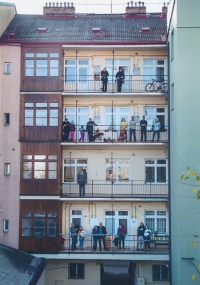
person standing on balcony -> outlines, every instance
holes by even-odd
[[[71,121],[70,130],[70,140],[73,141],[74,141],[74,135],[76,127],[75,126],[74,121]]]
[[[62,125],[63,131],[63,141],[68,141],[70,131],[70,127],[71,125],[67,118],[63,121]]]
[[[127,143],[127,130],[126,130],[128,126],[128,124],[125,119],[126,118],[122,118],[121,122],[120,123],[120,135],[119,140],[122,141],[126,141]]]
[[[142,116],[142,120],[140,121],[141,131],[141,142],[143,142],[143,136],[144,134],[145,142],[147,142],[147,132],[146,134],[147,126],[147,121],[145,120],[145,116]]]
[[[158,118],[156,118],[154,123],[153,126],[153,135],[151,143],[152,142],[154,141],[154,138],[157,132],[157,142],[159,142],[160,136],[160,131],[161,125]]]
[[[146,224],[145,228],[144,237],[145,247],[145,251],[147,248],[150,249],[150,245],[151,237],[150,238],[151,231]]]
[[[136,141],[136,121],[134,121],[134,116],[131,116],[131,120],[129,122],[130,131],[129,142],[133,141],[132,140],[132,135],[133,133],[134,141],[135,143]]]
[[[141,222],[140,225],[137,230],[138,242],[137,249],[139,250],[141,250],[139,249],[144,250],[144,236],[145,228],[143,222]]]
[[[101,75],[102,87],[102,91],[105,92],[107,91],[107,86],[109,73],[108,72],[106,69],[106,67],[103,67],[105,68],[101,71]]]
[[[98,228],[97,225],[95,225],[92,231],[93,239],[93,250],[95,251],[97,248],[98,232]]]
[[[99,251],[103,250],[102,249],[101,245],[101,241],[103,242],[104,250],[108,251],[107,247],[106,249],[105,237],[107,232],[106,231],[106,227],[104,226],[102,226],[102,222],[100,222],[98,228],[97,226],[98,230],[99,244]]]
[[[86,131],[84,127],[85,126],[81,126],[79,129],[80,133],[80,137],[79,142],[82,142],[80,141],[84,142],[85,132]]]
[[[122,224],[120,224],[117,232],[119,240],[119,249],[121,249],[121,242],[124,250],[124,243],[126,234],[125,229]]]
[[[87,182],[87,173],[82,170],[84,169],[81,169],[80,173],[79,173],[77,178],[77,182],[79,185],[79,196],[81,196],[82,194],[83,191],[83,197],[85,196],[85,185]]]
[[[93,141],[93,127],[96,126],[97,126],[94,122],[93,120],[92,122],[92,118],[89,118],[89,122],[87,124],[86,129],[88,133],[89,139],[89,141]]]
[[[71,223],[70,231],[70,235],[72,239],[71,249],[72,251],[76,250],[77,236],[77,232],[74,226],[74,223]]]
[[[84,246],[84,241],[86,233],[86,232],[82,226],[81,225],[79,232],[79,249],[81,250],[85,249],[83,248]]]
[[[116,73],[117,87],[117,91],[120,92],[121,92],[121,88],[123,83],[124,83],[125,76],[123,71],[121,67],[119,67],[119,71]]]

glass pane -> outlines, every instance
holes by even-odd
[[[82,215],[82,211],[80,210],[72,210],[72,215]]]
[[[78,113],[80,114],[84,113],[87,114],[88,110],[87,108],[78,108]]]
[[[58,69],[50,69],[50,76],[58,76]]]
[[[145,164],[154,164],[154,160],[150,159],[146,159],[145,162]]]
[[[50,117],[54,117],[54,118],[58,117],[58,110],[56,109],[52,110],[50,110]]]
[[[158,81],[163,81],[164,79],[164,67],[156,67],[154,79]]]
[[[22,219],[22,227],[30,227],[31,225],[31,219]]]
[[[47,103],[36,103],[36,107],[47,107]]]
[[[36,155],[35,154],[34,159],[38,160],[42,160],[46,159],[46,155]]]
[[[34,212],[34,217],[45,217],[45,212]]]
[[[122,181],[120,182],[125,181],[129,181],[129,168],[127,167],[122,166],[124,167],[118,167],[118,180],[119,182]]]
[[[155,171],[154,167],[146,167],[146,182],[155,182],[155,177],[154,179],[155,175]]]
[[[34,107],[34,103],[25,103],[25,107]]]
[[[166,219],[164,218],[158,218],[157,221],[157,229],[158,233],[163,234],[167,233],[166,232]]]
[[[48,179],[57,179],[57,171],[48,171]]]
[[[119,159],[118,162],[120,164],[129,164],[129,159]]]
[[[28,228],[22,228],[22,236],[31,236],[31,231],[30,227]]]
[[[147,59],[149,60],[145,59],[144,61],[144,65],[153,65],[153,60]]]
[[[34,57],[34,53],[26,53],[25,56],[28,57]]]
[[[50,103],[50,107],[58,107],[58,103]]]
[[[50,118],[49,125],[50,126],[58,126],[58,118]]]
[[[49,169],[50,170],[57,170],[57,162],[50,162],[48,163]]]
[[[22,217],[31,217],[31,212],[23,212],[22,215]],[[30,221],[30,220],[29,219],[29,221]]]
[[[34,76],[34,69],[32,69],[26,68],[25,75],[26,76]]]
[[[38,109],[37,111],[36,109],[36,118],[41,117],[45,117],[43,118],[47,117],[47,110],[42,110]]]
[[[158,60],[156,61],[157,65],[164,65],[164,60]]]
[[[84,275],[84,264],[82,263],[78,263],[77,266],[77,279],[83,279]]]
[[[56,219],[48,219],[47,222],[48,227],[55,228],[56,226]]]
[[[64,182],[75,182],[75,167],[64,167]]]
[[[115,232],[115,218],[113,217],[111,218],[105,218],[105,225],[107,232],[107,233],[112,234],[117,234],[117,232]]]
[[[88,60],[79,60],[79,65],[88,65]]]
[[[58,60],[50,60],[50,68],[58,68]]]
[[[24,155],[23,158],[24,159],[28,160],[32,159],[32,155]]]
[[[47,118],[36,118],[36,126],[47,126]]]
[[[157,160],[157,164],[166,164],[166,160]]]
[[[71,81],[75,81],[75,67],[66,67],[65,70],[65,82]]]
[[[57,217],[57,212],[49,212],[48,215],[48,217]]]
[[[157,182],[166,182],[166,167],[157,167]]]
[[[51,160],[57,160],[57,155],[48,155],[48,159]]]
[[[79,159],[81,160],[77,159],[77,164],[82,164],[87,165],[87,160],[85,159],[81,159],[83,160]]]
[[[75,65],[75,60],[65,60],[65,64],[68,65]]]
[[[70,113],[74,114],[76,109],[72,107],[73,108],[65,108],[65,113],[69,114]]]
[[[108,181],[112,180],[116,180],[116,167],[111,167],[113,166],[109,167],[106,167],[106,180]]]
[[[36,76],[47,76],[47,69],[41,69],[37,68],[36,72]]]
[[[145,225],[147,225],[151,231],[153,233],[155,230],[155,219],[153,218],[146,218],[145,221]]]
[[[32,110],[28,109],[30,110],[25,110],[25,115],[26,119],[28,117],[33,117],[33,110]]]
[[[26,68],[34,68],[34,60],[26,60]]]
[[[38,53],[37,52],[36,57],[48,57],[48,54],[46,53]]]
[[[117,63],[116,59],[115,61],[114,59],[114,63],[112,59],[108,59],[107,61],[106,59],[106,66],[112,66],[113,64],[116,65]]]
[[[79,80],[84,81],[88,80],[87,79],[87,68],[80,68],[79,71]]]
[[[50,53],[50,57],[59,57],[59,54],[57,53]]]
[[[56,235],[56,228],[48,228],[47,231],[47,236],[51,237],[55,237]]]
[[[130,64],[128,59],[121,59],[123,60],[119,60],[119,65],[124,66],[129,66],[129,64]]]
[[[45,162],[35,162],[34,165],[34,178],[37,179],[45,179]]]
[[[33,126],[33,118],[25,118],[25,126]]]
[[[72,158],[70,163],[70,159],[64,159],[64,164],[71,164],[69,163],[74,164],[75,164],[75,160],[73,159]]]

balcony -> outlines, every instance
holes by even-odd
[[[86,235],[85,237],[83,249],[79,249],[79,237],[77,237],[77,241],[76,250],[71,250],[71,239],[68,234],[63,236],[62,243],[60,253],[81,254],[104,254],[142,254],[146,255],[150,254],[163,255],[169,255],[169,235],[162,235],[158,236],[152,235],[150,242],[144,243],[144,250],[138,250],[138,241],[136,235],[126,235],[125,242],[125,247],[120,249],[119,244],[115,239],[117,236],[113,235],[109,235],[105,237],[107,251],[104,250],[102,244],[102,251],[99,250],[99,242],[97,239],[97,247],[95,251],[93,248],[93,235]]]
[[[84,126],[85,130],[84,133],[84,137],[85,138],[81,139],[80,130],[81,125],[76,125],[74,135],[72,139],[70,133],[67,142],[64,137],[63,135],[62,142],[63,143],[67,143],[67,144],[71,143],[74,144],[93,143],[121,143],[129,145],[135,143],[141,143],[141,128],[139,124],[139,119],[137,122],[136,129],[135,134],[136,132],[136,141],[134,142],[134,139],[132,134],[131,142],[129,141],[130,137],[130,135],[129,126],[128,126],[126,131],[122,134],[120,130],[120,125],[102,125],[97,124],[93,129],[93,135],[90,141],[89,140],[88,133],[86,130],[86,126]],[[161,122],[161,126],[160,135],[159,141],[157,141],[157,133],[155,134],[154,141],[152,141],[153,135],[153,125],[148,125],[147,128],[147,142],[153,144],[166,144],[168,141],[168,128],[167,126],[163,126]],[[143,137],[143,142],[145,141]]]
[[[146,198],[144,199],[151,198],[163,198],[168,199],[168,185],[166,180],[164,183],[154,183],[142,181],[137,181],[133,180],[125,183],[125,181],[121,182],[111,181],[101,181],[94,180],[86,182],[88,183],[85,186],[85,196],[80,199],[87,198]],[[61,189],[61,196],[64,198],[72,198],[74,199],[79,198],[79,184],[70,182],[68,183],[63,183]]]
[[[122,88],[121,93],[128,93],[126,94],[132,93],[130,94],[136,93],[142,95],[159,95],[166,96],[168,89],[167,84],[168,76],[164,76],[163,81],[153,81],[153,84],[151,88],[147,88],[147,84],[152,83],[149,79],[144,79],[144,75],[138,76],[130,75],[126,75]],[[82,75],[78,76],[71,76],[63,75],[64,81],[64,93],[76,94],[79,93],[102,93],[102,95],[106,95],[106,92],[103,92],[102,87],[101,75],[90,75],[86,76]],[[114,76],[110,76],[110,79],[108,79],[107,88],[107,92],[109,96],[110,93],[117,94],[121,95],[117,90],[117,83]],[[165,83],[165,85],[161,84]]]

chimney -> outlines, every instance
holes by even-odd
[[[138,3],[136,2],[135,1],[135,6],[133,5],[134,1],[130,1],[130,6],[128,2],[127,4],[126,11],[126,14],[146,14],[146,6],[144,6],[144,2],[139,1]]]
[[[63,6],[62,3],[50,3],[49,1],[49,6],[47,2],[44,8],[43,6],[43,15],[48,16],[75,16],[75,7],[73,6],[73,2],[71,2],[71,7],[69,1],[66,6],[66,2],[65,1]]]
[[[162,14],[167,14],[168,8],[167,6],[169,5],[166,5],[165,1],[163,4],[162,10]],[[167,4],[168,4],[168,3],[167,2]]]

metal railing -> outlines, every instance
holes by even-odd
[[[79,143],[86,142],[84,143],[91,142],[100,143],[104,142],[119,143],[123,142],[127,143],[131,142],[134,143],[134,137],[132,133],[131,140],[130,142],[130,128],[128,125],[125,131],[121,131],[120,129],[120,125],[100,125],[97,123],[93,128],[92,136],[89,141],[89,136],[87,130],[87,125],[83,127],[85,128],[83,138],[81,138],[81,134],[80,131],[81,125],[75,125],[75,131],[71,132],[69,132],[68,141],[64,136],[64,132],[63,134],[62,141],[67,142],[72,142]],[[168,139],[168,128],[166,125],[165,127],[161,127],[161,129],[159,135],[159,142],[167,143]],[[147,136],[147,140],[148,142],[152,142],[153,137],[154,129],[153,125],[148,125],[146,134]],[[136,128],[135,133],[136,135],[136,142],[141,142],[141,128],[138,121]],[[157,133],[156,133],[154,138],[154,142],[157,143]],[[143,142],[145,142],[145,139],[143,135]]]
[[[67,234],[63,234],[62,236],[60,252],[64,253],[81,254],[87,253],[100,254],[159,254],[165,254],[165,255],[169,254],[169,235],[164,235],[158,236],[152,235],[150,241],[139,242],[136,235],[126,235],[124,243],[124,249],[122,242],[120,244],[118,238],[117,240],[117,235],[109,235],[105,236],[106,251],[101,240],[101,251],[99,245],[99,239],[97,235],[95,238],[91,235],[86,234],[83,243],[83,247],[81,250],[79,237],[78,234],[75,238],[76,240],[76,244],[75,248],[72,248],[72,238]],[[96,237],[96,242],[95,240]]]
[[[77,76],[71,76],[63,75],[64,87],[64,92],[71,93],[91,93],[89,92],[96,93],[103,92],[102,87],[102,85],[101,76],[97,75],[91,75],[83,76],[85,75]],[[151,93],[148,93],[145,88],[148,83],[152,83],[152,79],[154,78],[155,80],[155,84],[157,81],[158,85],[160,82],[167,83],[168,79],[168,76],[163,76],[162,80],[158,79],[156,81],[155,76],[151,76],[145,77],[144,75],[138,76],[130,75],[126,75],[124,82],[122,84],[121,92],[126,93],[146,93],[151,96]],[[116,93],[118,92],[117,83],[115,76],[109,76],[107,84],[107,92],[110,93]],[[163,89],[158,89],[158,91],[157,92],[162,94],[167,93],[165,92],[167,91],[163,92]],[[156,91],[157,89],[155,89],[155,93]]]
[[[163,181],[163,183],[159,182],[155,183],[143,181],[137,181],[133,180],[127,181],[116,181],[111,179],[106,181],[92,180],[88,181],[85,187],[85,198],[135,198],[168,198],[168,186],[167,181]],[[79,185],[75,182],[68,182],[62,183],[61,190],[61,195],[66,196],[70,198],[79,198]]]

